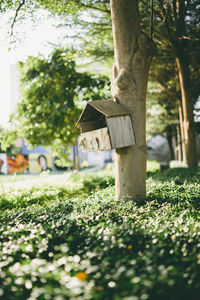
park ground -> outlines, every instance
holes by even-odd
[[[200,289],[200,170],[187,169],[174,164],[172,168],[160,173],[158,163],[148,163],[147,198],[145,202],[140,204],[130,201],[115,201],[114,192],[114,173],[112,168],[91,172],[43,173],[39,176],[25,175],[0,176],[0,298],[6,300],[17,299],[51,299],[60,300],[69,299],[73,300],[99,299],[116,300],[199,299]]]

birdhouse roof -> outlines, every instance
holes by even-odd
[[[85,108],[80,116],[78,120],[77,125],[78,127],[80,122],[85,122],[94,119],[95,115],[95,111],[96,111],[104,115],[108,118],[111,117],[121,116],[125,115],[129,115],[130,113],[127,108],[126,108],[120,104],[115,102],[112,100],[95,100],[97,101],[92,101],[88,102]]]

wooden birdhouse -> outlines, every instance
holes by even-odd
[[[80,148],[84,151],[97,151],[114,149],[126,147],[130,146],[135,144],[134,132],[130,113],[124,106],[111,100],[100,100],[88,102],[79,119],[76,126],[81,127],[81,133]]]

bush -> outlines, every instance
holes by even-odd
[[[114,177],[110,176],[102,177],[93,175],[83,180],[82,185],[83,183],[83,191],[87,193],[90,193],[95,190],[99,189],[103,189],[109,186],[113,186],[115,183]]]
[[[81,191],[92,191],[89,197],[79,197],[75,188],[73,193],[69,194],[69,188],[51,187],[49,196],[45,199],[46,187],[40,187],[40,196],[33,196],[39,192],[36,187],[29,191],[29,199],[40,199],[36,204],[29,201],[23,206],[19,196],[15,200],[15,205],[6,210],[2,207],[0,214],[0,295],[3,299],[89,299],[100,300],[106,299],[123,300],[199,299],[200,287],[200,216],[199,212],[200,186],[198,171],[176,170],[153,175],[147,182],[147,201],[139,205],[131,201],[115,201],[112,178],[107,186],[107,179],[97,177],[90,175],[82,177],[74,177]],[[12,205],[10,195],[4,192],[4,202],[8,196]],[[183,180],[181,184],[175,182],[177,176]],[[55,191],[55,201],[51,194]]]

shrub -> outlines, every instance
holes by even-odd
[[[25,205],[19,204],[23,201],[17,195],[14,205],[5,210],[5,205],[0,211],[0,298],[5,299],[90,299],[99,300],[107,299],[122,300],[199,299],[200,287],[200,216],[199,212],[200,182],[197,171],[188,171],[179,169],[154,175],[147,181],[147,201],[140,205],[131,201],[115,201],[114,194],[114,188],[105,179],[89,175],[74,180],[82,191],[86,191],[86,185],[87,179],[90,186],[87,191],[93,191],[89,196],[80,198],[74,187],[75,194],[69,192],[69,188],[49,187],[49,196],[45,199],[45,195],[48,191],[46,186],[40,187],[40,196],[36,187],[23,193],[29,195],[29,199],[39,199],[38,202],[24,200]],[[4,202],[8,198],[12,205],[11,196],[4,191]],[[182,184],[175,182],[177,176],[183,179]]]

